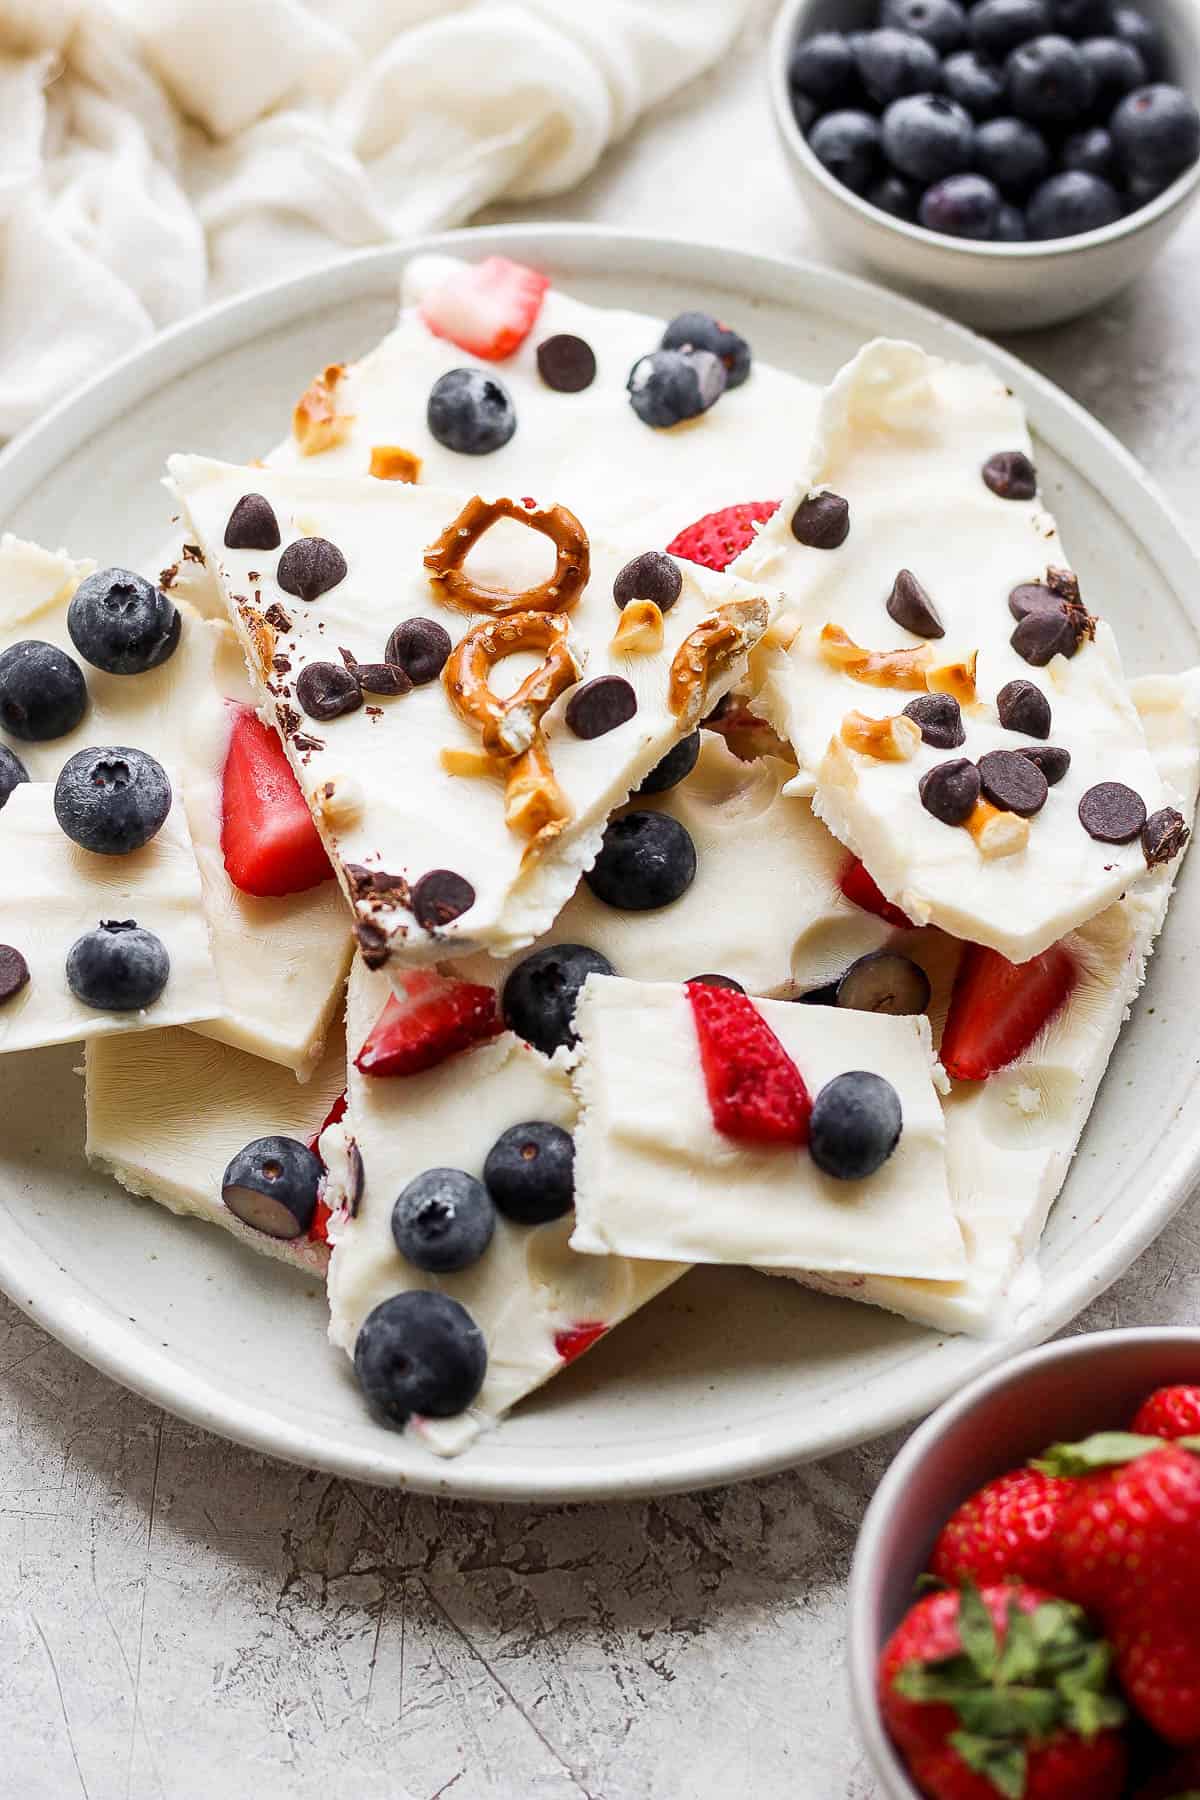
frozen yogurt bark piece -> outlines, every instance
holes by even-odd
[[[581,1110],[576,1136],[577,1222],[571,1245],[585,1253],[684,1258],[693,1262],[792,1265],[951,1279],[966,1262],[947,1187],[945,1137],[927,1020],[800,1006],[691,985],[651,984],[591,976],[584,986],[574,1019],[580,1047],[572,1075]],[[867,1094],[854,1085],[858,1070],[871,1077]]]
[[[833,380],[801,486],[734,565],[739,574],[783,585],[798,629],[788,649],[768,653],[757,705],[792,744],[801,767],[796,790],[813,792],[815,812],[863,861],[882,892],[917,924],[931,923],[1018,961],[1034,956],[1117,899],[1147,873],[1140,826],[1163,805],[1162,787],[1124,679],[1112,631],[1081,600],[1053,521],[1038,497],[1026,423],[1016,398],[989,369],[938,361],[911,345],[881,340],[867,347]]]
[[[420,1074],[387,1078],[364,1075],[354,1062],[390,995],[387,981],[355,960],[349,984],[348,1029],[351,1059],[346,1116],[323,1132],[320,1150],[329,1168],[330,1236],[333,1244],[328,1283],[331,1340],[353,1356],[360,1329],[372,1310],[396,1294],[434,1288],[461,1303],[482,1332],[487,1348],[487,1376],[471,1410],[446,1418],[412,1417],[407,1429],[439,1454],[453,1454],[684,1272],[682,1265],[580,1257],[568,1249],[571,1213],[528,1225],[497,1211],[492,1239],[477,1261],[453,1274],[426,1273],[401,1254],[391,1232],[396,1198],[424,1171],[448,1166],[480,1179],[491,1148],[509,1128],[535,1120],[572,1131],[576,1107],[562,1055],[550,1060],[509,1032]]]
[[[598,852],[608,815],[736,680],[772,615],[774,595],[690,563],[660,557],[661,608],[646,595],[616,604],[613,585],[648,545],[632,535],[619,545],[595,539],[565,509],[462,497],[428,487],[240,468],[193,457],[175,457],[170,470],[210,566],[217,576],[259,690],[261,716],[277,726],[355,916],[359,945],[373,966],[429,962],[477,949],[503,956],[531,942],[548,927]],[[424,649],[396,648],[400,626],[420,634]],[[270,550],[244,546],[247,538],[279,540]],[[627,636],[631,608],[646,625]],[[386,658],[410,662],[416,682]]]

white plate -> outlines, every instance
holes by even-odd
[[[0,1285],[27,1313],[97,1367],[188,1420],[276,1456],[364,1480],[475,1497],[542,1501],[684,1489],[767,1471],[866,1439],[931,1408],[981,1369],[1062,1326],[1129,1265],[1187,1196],[1200,1158],[1192,971],[1185,965],[1196,950],[1195,867],[1185,874],[1144,996],[1122,1040],[1072,1176],[1043,1242],[1044,1295],[1016,1337],[998,1343],[939,1338],[874,1310],[807,1294],[788,1283],[720,1269],[693,1273],[460,1460],[440,1463],[366,1419],[346,1359],[325,1344],[323,1299],[316,1285],[211,1231],[132,1198],[88,1172],[81,1158],[82,1098],[69,1050],[0,1060]],[[449,235],[425,246],[479,253],[499,249],[542,266],[584,298],[669,313],[697,304],[744,324],[758,355],[823,380],[866,338],[888,331],[954,356],[987,354],[1026,402],[1039,440],[1043,479],[1077,566],[1121,637],[1131,673],[1177,668],[1200,659],[1200,570],[1181,532],[1137,466],[1093,420],[1028,368],[931,313],[842,274],[704,246],[577,227],[512,228]],[[372,253],[232,303],[164,336],[62,407],[0,458],[0,521],[22,534],[102,559],[138,563],[157,554],[166,533],[167,504],[157,484],[165,454],[178,447],[247,459],[280,436],[291,400],[321,364],[362,351],[390,325],[403,250]],[[749,499],[731,468],[729,499]]]

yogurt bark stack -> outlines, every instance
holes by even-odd
[[[1200,674],[1126,682],[1100,594],[1083,593],[1042,499],[1019,405],[988,369],[943,363],[904,343],[869,344],[823,393],[754,359],[740,334],[698,312],[670,321],[581,305],[517,263],[412,262],[397,328],[359,363],[329,365],[297,401],[288,438],[252,466],[172,456],[167,478],[184,536],[157,582],[6,538],[0,546],[0,1052],[86,1039],[87,1155],[132,1191],[223,1225],[257,1248],[328,1274],[332,1342],[349,1353],[377,1418],[451,1454],[699,1262],[750,1265],[948,1330],[1001,1331],[1036,1288],[1036,1247],[1164,916],[1195,806],[1200,739]]]

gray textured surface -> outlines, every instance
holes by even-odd
[[[898,1439],[772,1480],[688,1498],[594,1508],[500,1510],[403,1498],[279,1467],[177,1424],[82,1365],[0,1300],[0,1792],[37,1800],[268,1800],[349,1795],[359,1800],[532,1800],[591,1795],[597,1800],[872,1799],[876,1791],[851,1738],[840,1663],[845,1579],[860,1515]],[[495,217],[574,217],[726,240],[780,254],[819,254],[793,196],[766,111],[760,62],[770,4],[758,7],[739,56],[649,122],[571,200]],[[1138,288],[1086,323],[1018,341],[1014,347],[1089,406],[1141,457],[1184,513],[1193,515],[1200,451],[1194,349],[1200,218]],[[1194,1321],[1200,1222],[1194,1205],[1079,1326]]]

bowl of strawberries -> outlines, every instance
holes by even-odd
[[[1144,1328],[1073,1337],[1019,1357],[974,1383],[912,1435],[879,1486],[860,1531],[850,1585],[849,1646],[852,1697],[857,1726],[887,1800],[1200,1800],[1200,1330]]]

